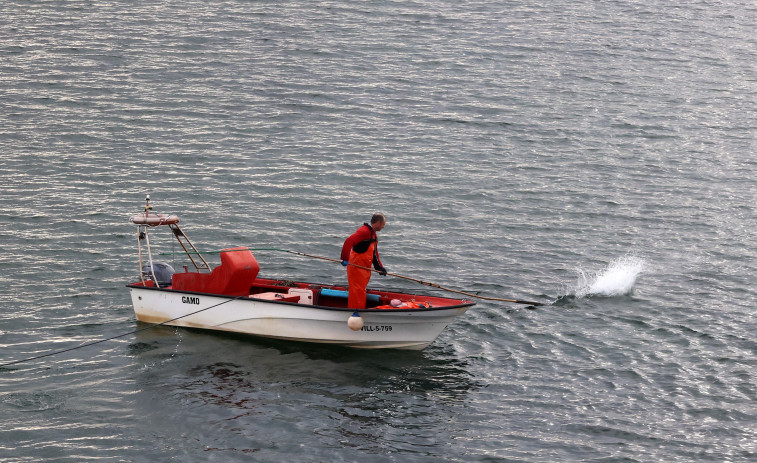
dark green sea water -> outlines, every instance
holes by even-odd
[[[389,226],[381,233],[381,256],[389,271],[488,296],[553,302],[537,309],[482,300],[422,352],[354,351],[159,328],[71,352],[0,369],[0,461],[50,461],[480,462],[630,461],[646,462],[753,461],[757,458],[756,222],[757,7],[749,1],[392,1],[358,2],[3,0],[0,11],[0,362],[19,360],[137,329],[126,284],[138,276],[135,227],[127,222],[149,192],[157,211],[178,213],[189,236],[204,250],[231,246],[276,247],[337,258],[342,241],[376,210],[386,212]],[[262,276],[322,282],[345,282],[342,266],[287,254],[259,252]],[[425,291],[411,282],[375,276],[375,286]]]

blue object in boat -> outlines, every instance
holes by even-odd
[[[341,290],[325,289],[321,289],[320,294],[323,296],[335,297],[340,298],[348,298],[348,292]],[[375,302],[379,302],[379,296],[375,294],[367,294],[366,299],[368,301]]]

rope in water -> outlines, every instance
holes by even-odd
[[[242,295],[219,303],[173,319],[167,320],[163,322],[150,325],[146,327],[106,338],[100,340],[87,343],[78,346],[31,357],[0,364],[0,368],[39,359],[56,355],[83,348],[131,335],[146,331],[189,316],[214,308],[240,298]]]
[[[0,364],[0,368],[48,357],[76,350],[138,333],[149,330],[154,328],[222,305],[237,299],[242,296],[238,296],[219,303],[163,322],[150,325],[146,327],[77,346],[44,354],[4,363]],[[480,296],[474,294],[444,287],[437,284],[393,273],[385,273],[388,275],[404,279],[442,290],[480,299],[487,300],[500,301],[537,306],[542,306],[546,304],[532,301]],[[339,263],[343,262],[340,260],[283,249],[275,248],[248,248],[244,249],[237,249],[199,252],[189,251],[188,252],[199,254],[216,254],[224,252],[257,251],[269,251],[284,252],[306,257],[329,261]],[[381,273],[374,269],[353,264],[349,264],[371,272]],[[170,252],[172,253],[160,253],[159,255],[185,254],[183,253]]]

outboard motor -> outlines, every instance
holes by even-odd
[[[159,287],[163,288],[172,285],[172,275],[176,272],[169,264],[158,261],[154,261],[152,266],[155,272],[155,280],[157,280]],[[152,280],[152,271],[149,262],[144,264],[143,263],[142,272],[144,278]]]

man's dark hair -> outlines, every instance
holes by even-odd
[[[385,222],[385,217],[383,214],[379,213],[375,213],[372,217],[371,220],[371,224],[377,223],[380,222]]]

